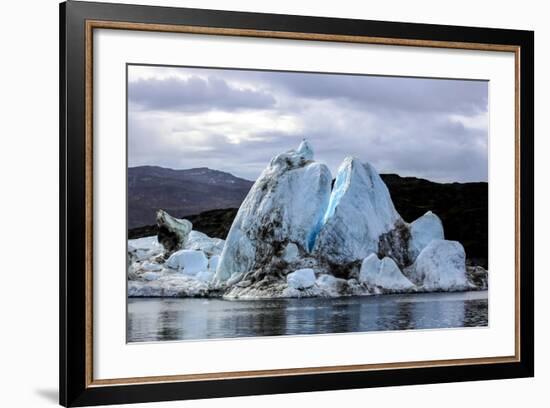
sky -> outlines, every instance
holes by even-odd
[[[370,163],[381,173],[396,173],[402,176],[414,176],[440,182],[488,181],[488,81],[478,81],[357,75],[308,73],[130,65],[128,69],[128,166],[155,165],[177,169],[205,167],[228,172],[246,179],[255,180],[274,155],[298,147],[303,138],[307,139],[315,151],[315,160],[326,163],[335,177],[338,167],[346,156],[353,156]]]

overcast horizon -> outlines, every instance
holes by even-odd
[[[354,156],[373,165],[381,173],[396,173],[402,176],[413,176],[440,182],[459,182],[488,181],[488,81],[454,80],[334,74],[301,73],[128,65],[128,167],[148,165],[180,169],[204,167],[227,172],[244,179],[255,180],[274,155],[296,147],[305,137],[313,147],[317,161],[326,163],[335,177],[337,168],[346,156]]]

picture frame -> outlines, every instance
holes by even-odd
[[[283,15],[69,1],[60,5],[60,383],[60,405],[81,406],[315,391],[527,377],[534,376],[534,46],[534,33],[529,31]],[[409,361],[367,364],[351,364],[242,371],[232,371],[178,375],[128,376],[124,378],[95,379],[93,364],[97,346],[94,342],[94,238],[94,166],[98,165],[94,152],[94,83],[93,79],[94,31],[101,29],[141,32],[206,35],[215,38],[235,37],[322,42],[334,44],[367,44],[388,47],[407,47],[412,50],[425,49],[469,50],[513,53],[515,63],[514,118],[515,150],[514,166],[515,222],[514,354],[505,356]]]

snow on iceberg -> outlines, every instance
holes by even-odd
[[[179,250],[171,255],[166,262],[166,265],[171,268],[189,275],[194,275],[200,272],[208,270],[208,259],[202,251],[196,250]]]
[[[444,232],[442,223],[439,217],[430,210],[423,215],[410,224],[409,254],[409,258],[414,261],[422,250],[433,240],[444,240]]]
[[[323,216],[323,225],[317,237],[314,252],[336,264],[343,264],[363,259],[369,255],[378,251],[378,245],[381,235],[393,230],[397,223],[404,223],[395,209],[388,190],[386,186],[374,168],[368,163],[361,163],[357,158],[347,157],[339,168],[329,204]]]
[[[463,247],[459,242],[444,240],[432,240],[420,253],[413,264],[405,272],[408,278],[425,291],[451,291],[466,290],[470,288],[467,278],[465,259],[465,252]]]
[[[277,269],[276,260],[282,256],[282,252],[289,243],[294,243],[302,254],[309,253],[322,222],[322,217],[327,206],[330,194],[332,176],[327,166],[313,161],[313,152],[307,142],[303,142],[297,150],[292,150],[274,157],[255,183],[241,205],[229,232],[216,273],[216,281],[222,284],[226,282],[232,277],[243,276],[248,273],[272,273]]]

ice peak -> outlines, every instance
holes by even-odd
[[[360,163],[360,161],[357,157],[353,156],[346,156],[343,161],[340,167],[343,167],[347,165],[356,165]]]
[[[296,150],[289,150],[274,157],[255,182],[240,207],[229,232],[216,272],[216,282],[222,283],[229,282],[240,274],[255,273],[259,271],[280,268],[276,262],[283,254],[283,249],[291,243],[296,246],[301,254],[309,253],[313,247],[317,234],[321,227],[323,215],[330,197],[332,176],[327,165],[313,161],[313,151],[305,139]],[[281,248],[278,252],[274,252],[274,248]]]
[[[351,156],[347,156],[338,168],[336,177],[329,204],[323,218],[323,222],[326,223],[330,217],[334,215],[335,210],[339,203],[342,197],[351,186],[352,179],[361,178],[368,178],[369,183],[366,184],[371,188],[373,186],[371,173],[375,170],[367,163],[362,163],[357,157]]]
[[[316,239],[314,252],[319,253],[334,263],[351,262],[362,259],[371,253],[378,251],[378,243],[381,236],[393,230],[398,222],[402,221],[393,204],[388,189],[374,168],[370,164],[362,162],[358,159],[350,156],[345,158],[338,170],[327,208],[323,216],[323,226]]]
[[[313,160],[314,154],[313,150],[311,146],[306,139],[303,139],[298,148],[296,151],[296,153],[303,157],[307,160]]]
[[[342,172],[366,174],[370,179],[374,173],[378,177],[378,172],[370,163],[361,161],[360,159],[354,156],[348,156],[344,158],[344,159],[340,166],[339,165],[338,173]]]
[[[270,164],[266,170],[283,171],[303,167],[313,161],[313,150],[308,142],[304,138],[303,140],[297,149],[292,149],[277,155],[271,160]]]
[[[329,202],[328,206],[323,217],[323,223],[326,223],[328,219],[334,215],[335,210],[339,203],[343,195],[348,188],[351,179],[350,175],[356,159],[350,156],[345,158],[343,162],[338,169],[337,174],[332,191]]]
[[[437,239],[444,240],[444,231],[442,222],[438,216],[431,211],[427,211],[426,213],[411,223],[410,226],[409,255],[411,260],[415,260],[421,251],[433,240]]]
[[[360,161],[357,157],[351,156],[346,156],[340,165],[337,171],[339,173],[343,171],[347,168],[355,167],[356,166],[362,163]]]

